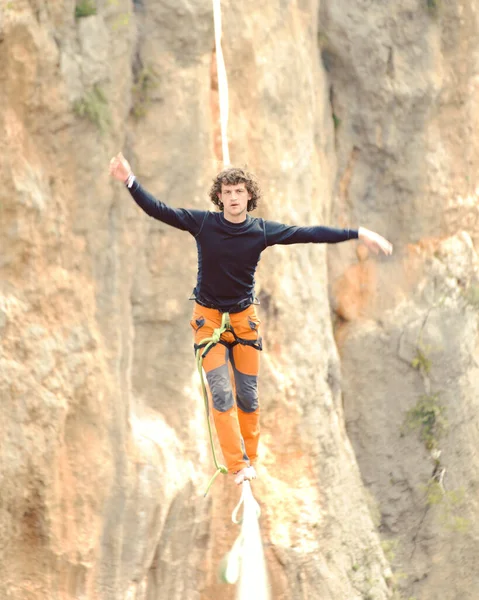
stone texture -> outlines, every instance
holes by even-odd
[[[347,426],[364,481],[378,502],[383,543],[399,577],[402,598],[476,598],[479,582],[472,566],[477,553],[477,532],[474,524],[476,453],[468,441],[476,430],[474,387],[477,383],[477,222],[477,143],[473,133],[477,117],[478,31],[477,7],[474,2],[435,3],[412,1],[392,6],[377,2],[322,2],[320,13],[322,55],[330,80],[331,110],[335,116],[338,170],[332,216],[341,222],[356,221],[385,234],[397,246],[394,260],[358,260],[347,245],[332,249],[329,258],[336,338],[341,354],[343,397]],[[407,415],[422,396],[436,396],[446,413],[449,426],[434,448],[427,449],[418,432],[406,428]],[[425,491],[436,483],[444,488],[433,504]]]
[[[477,559],[478,532],[475,521],[478,455],[469,441],[476,436],[479,425],[475,411],[475,391],[478,379],[477,358],[477,279],[477,258],[469,236],[463,234],[439,243],[435,254],[421,251],[425,275],[417,280],[416,291],[394,309],[382,313],[380,320],[352,321],[344,325],[340,337],[340,350],[343,361],[344,403],[347,425],[365,482],[379,502],[381,532],[393,551],[395,568],[405,574],[401,583],[405,596],[428,598],[474,598],[477,594],[477,579],[472,566]],[[433,417],[432,409],[423,409],[419,418],[432,423],[430,436],[421,439],[421,427],[408,427],[408,411],[413,410],[424,396],[432,399],[432,407],[443,407],[446,421],[445,432],[436,425],[438,417]]]
[[[424,599],[445,588],[450,597],[474,597],[477,545],[474,467],[474,390],[477,386],[475,276],[477,142],[470,136],[477,119],[477,19],[472,0],[429,13],[425,2],[409,0],[394,9],[380,2],[249,1],[223,4],[223,42],[230,87],[230,149],[233,162],[250,166],[261,178],[264,196],[258,215],[286,222],[354,225],[358,220],[389,235],[399,248],[396,261],[376,261],[354,242],[331,249],[309,246],[271,249],[263,256],[257,278],[265,343],[262,372],[263,458],[255,493],[262,507],[261,527],[274,599],[391,599],[396,584],[379,538],[400,542],[393,565],[408,574],[404,589]],[[122,148],[145,187],[174,206],[207,207],[207,189],[221,162],[218,140],[218,94],[214,64],[212,8],[207,1],[98,0],[96,14],[76,20],[73,1],[16,0],[0,5],[0,177],[0,430],[0,596],[7,599],[175,600],[233,598],[236,590],[218,582],[216,567],[239,533],[229,520],[239,495],[226,478],[219,480],[206,500],[201,496],[212,470],[188,324],[196,265],[194,241],[139,213],[125,190],[108,178],[108,160]],[[435,460],[410,431],[401,436],[398,426],[424,388],[445,391],[449,427]],[[446,469],[445,490],[466,489],[466,500],[451,533],[437,521],[455,516],[459,501],[445,514],[440,505],[428,508],[420,489],[437,465]],[[433,363],[429,374],[412,368],[421,329]],[[337,314],[336,333],[342,364],[335,345],[328,296]]]

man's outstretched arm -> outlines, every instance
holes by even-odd
[[[178,209],[169,206],[157,199],[145,190],[142,187],[137,181],[128,162],[123,155],[120,153],[111,159],[109,170],[111,175],[126,186],[135,201],[142,210],[150,216],[178,229],[185,230],[196,236],[200,231],[206,215],[206,211]]]
[[[392,254],[392,244],[382,236],[363,227],[356,229],[340,229],[323,226],[308,226],[302,227],[286,225],[281,223],[270,221],[265,221],[265,231],[266,245],[270,246],[278,244],[315,243],[338,243],[352,239],[359,239],[376,254],[381,251],[388,255]]]

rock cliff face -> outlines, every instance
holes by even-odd
[[[335,248],[329,253],[337,340],[341,357],[344,408],[348,430],[365,484],[378,502],[383,544],[396,572],[402,573],[399,584],[406,598],[477,598],[479,579],[473,565],[477,560],[479,533],[476,522],[477,452],[470,442],[477,434],[478,281],[477,277],[478,207],[477,171],[479,158],[476,136],[478,108],[478,14],[475,2],[444,3],[410,1],[391,6],[376,2],[322,2],[319,28],[335,118],[338,173],[333,213],[335,220],[357,220],[385,233],[396,245],[395,261],[374,261],[364,253],[354,258],[352,247]]]
[[[248,1],[223,3],[223,45],[230,86],[230,150],[233,162],[247,165],[259,175],[265,195],[258,215],[284,222],[371,226],[390,237],[398,249],[393,261],[374,260],[353,242],[328,249],[314,246],[274,248],[264,254],[257,277],[265,346],[262,358],[262,462],[255,494],[264,509],[261,523],[273,598],[369,599],[406,598],[476,598],[479,590],[474,571],[478,549],[476,491],[477,287],[477,143],[472,135],[477,121],[477,16],[472,0],[451,6],[410,0],[393,9],[381,2]],[[121,148],[146,188],[172,205],[207,209],[208,184],[221,165],[218,140],[218,94],[214,65],[212,8],[208,1],[99,0],[95,3],[10,0],[0,5],[0,177],[0,384],[2,444],[0,454],[0,596],[13,599],[169,600],[234,598],[234,590],[218,583],[216,567],[238,533],[228,520],[239,494],[224,477],[205,500],[201,495],[212,470],[188,324],[196,266],[194,239],[146,217],[108,174],[108,159]],[[431,428],[415,426],[433,413]]]

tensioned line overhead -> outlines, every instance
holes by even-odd
[[[225,166],[230,164],[227,130],[228,122],[229,103],[227,75],[222,50],[221,42],[222,32],[221,9],[221,4],[220,0],[213,0],[214,26],[215,36],[216,58],[219,96],[220,120],[221,130],[222,148],[223,162]]]

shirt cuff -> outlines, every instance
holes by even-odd
[[[129,189],[131,189],[136,179],[136,178],[133,173],[130,173],[125,183],[126,187]]]

